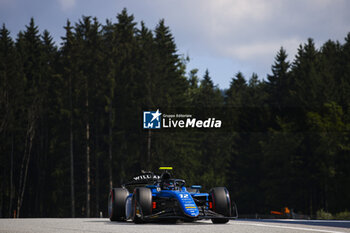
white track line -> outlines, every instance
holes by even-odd
[[[256,223],[241,223],[233,222],[234,224],[247,225],[255,226],[266,227],[276,228],[291,229],[295,230],[312,231],[317,232],[334,233],[344,233],[346,232],[339,231],[327,230],[311,228],[293,227],[289,226],[275,225],[264,224]]]

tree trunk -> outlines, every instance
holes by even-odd
[[[90,133],[89,114],[89,109],[88,90],[88,86],[86,82],[86,115],[87,113],[86,118],[87,118],[86,123],[86,173],[87,185],[86,196],[87,200],[86,207],[86,217],[90,217],[90,201],[91,197],[90,192],[90,141]]]
[[[311,190],[310,197],[309,208],[310,216],[314,215],[313,214],[313,201],[312,188]]]
[[[3,218],[2,214],[3,212],[3,205],[4,201],[2,200],[4,200],[6,196],[5,195],[6,191],[5,189],[5,185],[4,183],[6,182],[1,182],[0,187],[0,193],[1,191],[0,198],[0,218]],[[5,170],[7,169],[2,169],[1,179],[2,177],[6,177],[6,175],[5,175],[7,171]]]
[[[71,193],[71,217],[74,218],[75,218],[75,200],[74,181],[74,159],[73,148],[74,144],[73,131],[73,115],[72,96],[72,89],[71,76],[69,79],[69,91],[70,111],[70,173]]]
[[[150,163],[151,165],[151,131],[149,128],[148,135],[148,139],[147,154],[147,169],[150,170],[151,170]]]
[[[43,114],[41,118],[39,120],[38,125],[40,125],[40,127],[38,127],[37,137],[37,139],[38,137],[40,142],[38,148],[37,146],[39,156],[37,156],[36,160],[33,165],[36,167],[35,170],[34,175],[32,172],[32,175],[37,177],[35,180],[36,182],[34,202],[34,206],[33,211],[35,213],[34,217],[40,217],[41,212],[42,194],[43,190],[41,189],[44,187],[45,169],[40,169],[45,167],[45,158],[44,139],[45,135],[42,134],[44,134],[45,124],[45,114]]]
[[[45,198],[48,191],[46,184],[47,184],[47,177],[48,169],[42,169],[42,177],[40,193],[40,217],[47,216],[47,212],[48,212],[46,207],[47,205]],[[49,150],[49,137],[49,116],[46,112],[45,117],[45,124],[43,136],[44,138],[43,157],[43,163],[42,167],[47,168],[48,164]]]
[[[100,198],[99,193],[100,190],[99,189],[100,184],[99,175],[99,158],[98,154],[99,148],[98,139],[97,135],[99,135],[98,132],[98,128],[96,123],[95,140],[95,160],[95,167],[96,165],[95,174],[95,182],[96,188],[95,186],[96,204],[96,216],[99,216],[99,212],[100,208],[99,203]]]
[[[13,195],[14,191],[13,193],[14,186],[13,188],[13,164],[14,148],[14,136],[12,135],[11,153],[11,157],[10,172],[10,192],[9,209],[9,218],[11,218],[12,214],[12,209]]]
[[[71,192],[71,217],[74,218],[75,218],[75,202],[74,179],[74,162],[73,145],[73,133],[72,124],[71,122],[70,131],[70,174]]]
[[[35,114],[36,114],[35,110],[31,109],[29,112],[28,127],[25,142],[25,149],[24,154],[21,165],[20,179],[19,188],[19,193],[17,203],[17,213],[16,211],[17,216],[15,217],[19,218],[20,214],[21,207],[23,202],[24,193],[25,189],[28,170],[31,152],[33,140],[35,132],[35,128],[34,130],[36,118]],[[35,104],[35,100],[33,104],[34,106]]]
[[[113,187],[113,179],[112,168],[113,164],[112,151],[113,138],[112,134],[113,122],[112,101],[112,97],[111,97],[109,109],[109,162],[108,166],[109,170],[109,185],[110,191]]]

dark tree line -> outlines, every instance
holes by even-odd
[[[2,217],[18,216],[23,217],[81,217],[98,216],[101,210],[106,216],[108,189],[119,185],[141,170],[157,170],[158,165],[173,165],[177,176],[186,179],[188,184],[202,184],[204,189],[216,186],[227,186],[241,213],[266,213],[270,210],[287,206],[305,214],[313,214],[321,208],[333,213],[350,209],[350,33],[343,43],[328,41],[318,50],[312,39],[301,45],[293,61],[289,61],[283,47],[278,51],[270,74],[264,82],[254,74],[247,80],[240,71],[233,77],[228,90],[220,90],[213,82],[207,70],[203,78],[198,77],[196,69],[186,74],[186,64],[188,60],[178,53],[174,39],[169,28],[162,19],[153,31],[147,28],[143,22],[138,26],[133,17],[124,9],[117,17],[117,22],[107,21],[103,25],[95,18],[83,16],[75,25],[67,21],[61,45],[57,47],[47,30],[40,34],[33,18],[24,31],[19,32],[14,42],[4,24],[0,32],[0,213]],[[158,109],[170,113],[177,109],[190,109],[194,115],[210,117],[217,110],[223,111],[230,126],[220,130],[199,130],[195,129],[150,131],[142,129],[142,111]]]

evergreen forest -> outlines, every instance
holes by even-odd
[[[229,88],[224,90],[215,85],[208,69],[203,77],[199,77],[197,69],[187,71],[188,58],[178,52],[174,37],[163,19],[152,30],[142,22],[136,23],[133,15],[125,9],[116,15],[115,22],[109,19],[103,23],[90,16],[82,16],[78,22],[73,23],[67,20],[61,44],[57,44],[46,29],[41,34],[33,18],[26,27],[13,38],[4,23],[0,30],[0,217],[90,217],[107,216],[107,201],[110,188],[119,186],[142,170],[158,171],[158,166],[172,166],[175,177],[186,179],[187,185],[201,184],[206,192],[212,187],[225,186],[230,190],[231,199],[237,203],[239,214],[267,214],[272,210],[278,210],[286,206],[298,213],[313,216],[321,209],[334,214],[350,209],[350,33],[344,32],[345,42],[328,40],[318,49],[311,38],[299,46],[296,56],[292,58],[282,46],[272,63],[270,75],[259,77],[254,73],[249,77],[234,69]],[[223,129],[172,129],[147,130],[142,128],[142,112],[158,109],[163,113],[190,113],[195,116],[212,117],[222,111]]]

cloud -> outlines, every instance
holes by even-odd
[[[350,1],[342,0],[264,0],[192,0],[162,1],[149,1],[152,6],[157,6],[156,10],[158,15],[165,18],[173,32],[178,45],[182,49],[189,52],[190,57],[201,56],[223,57],[231,59],[235,63],[265,64],[272,64],[275,55],[281,46],[285,47],[291,61],[299,45],[306,42],[308,37],[315,38],[316,45],[320,46],[329,39],[342,41],[350,29]],[[262,74],[269,71],[271,66],[267,65],[265,70],[254,70]]]
[[[29,1],[23,0],[0,0],[0,21],[16,23],[22,27],[27,22],[30,16],[34,16],[41,26],[58,35],[64,34],[62,26],[67,16],[74,22],[80,15],[89,15],[96,16],[102,23],[106,18],[116,20],[114,16],[125,7],[136,17],[136,22],[144,21],[148,27],[154,28],[159,19],[164,18],[167,26],[169,26],[174,37],[179,53],[188,54],[192,61],[189,64],[190,68],[199,68],[200,72],[208,68],[213,75],[214,81],[224,88],[230,82],[226,80],[239,70],[249,73],[256,72],[263,78],[269,71],[275,55],[280,47],[284,47],[289,55],[289,60],[293,60],[299,44],[306,42],[309,37],[314,38],[315,42],[318,47],[329,39],[343,41],[350,28],[350,0],[189,0],[106,0],[102,1],[90,0],[57,0],[56,4],[38,0]],[[15,5],[13,7],[7,6],[11,4]],[[62,9],[57,11],[57,6]],[[14,32],[18,31],[15,27]]]
[[[263,59],[267,56],[272,57],[276,54],[280,47],[282,47],[288,51],[296,51],[299,45],[301,40],[297,38],[292,38],[288,39],[275,41],[255,41],[250,43],[228,46],[222,49],[221,53],[231,58],[237,58],[243,61],[248,61],[252,59]]]
[[[0,5],[2,8],[11,7],[15,6],[16,4],[16,0],[0,0]]]
[[[59,4],[60,4],[61,8],[63,11],[67,11],[72,9],[74,8],[76,4],[76,0],[58,0]]]

